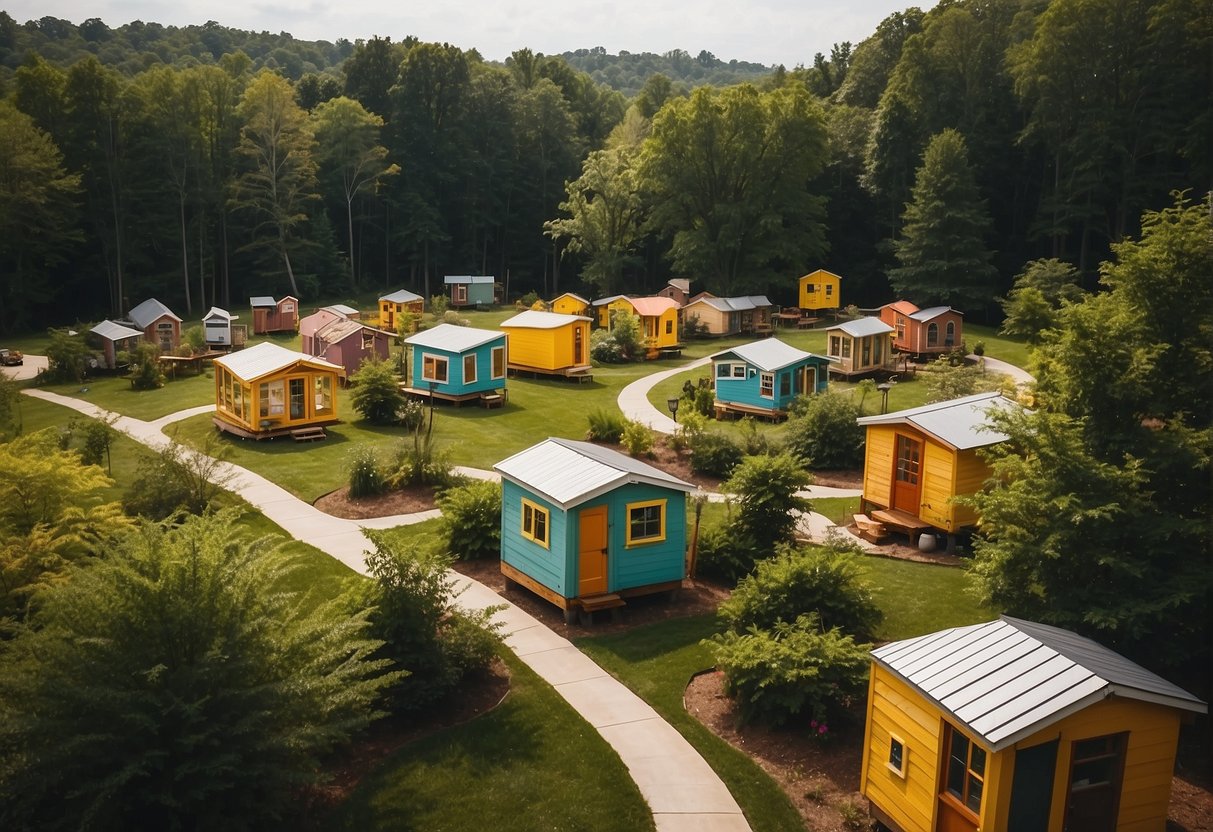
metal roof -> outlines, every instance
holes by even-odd
[[[853,337],[863,337],[894,332],[893,328],[876,317],[866,316],[828,327],[822,331],[840,330]]]
[[[617,300],[625,300],[630,302],[632,299],[625,295],[619,294],[594,300],[592,303],[593,306],[600,306],[609,304]]]
[[[679,305],[677,301],[671,298],[657,296],[659,297],[650,297],[630,298],[629,300],[633,307],[639,315],[649,317],[659,316],[672,309],[678,309]]]
[[[584,304],[589,304],[589,300],[575,293],[570,292],[566,292],[553,299],[552,303],[564,297],[570,297]]]
[[[405,339],[405,343],[417,346],[439,349],[456,353],[460,353],[497,339],[504,339],[505,333],[444,323],[430,329],[419,332]]]
[[[910,301],[904,300],[897,300],[878,307],[879,309],[890,308],[904,315],[910,315],[918,311],[918,307]]]
[[[255,296],[250,298],[250,306],[256,308],[260,307],[275,306],[278,304],[273,297],[267,296]]]
[[[203,316],[202,320],[205,321],[214,318],[221,318],[230,322],[238,319],[239,315],[234,315],[223,309],[218,307],[212,306],[206,315]]]
[[[344,368],[319,358],[308,356],[304,353],[292,351],[271,342],[263,342],[232,354],[215,359],[214,364],[224,367],[244,381],[252,381],[291,366],[296,363],[302,363],[318,369],[330,369],[337,372],[344,372]]]
[[[334,344],[367,327],[357,321],[344,318],[339,318],[324,325],[316,331],[315,337],[328,344]]]
[[[1207,712],[1207,705],[1187,692],[1094,641],[1062,629],[1003,616],[998,621],[947,630],[888,644],[872,651],[875,661],[901,678],[967,728],[993,751],[1001,750],[1098,701],[1113,695],[1201,713]]]
[[[111,341],[115,341],[133,337],[143,337],[144,333],[113,321],[109,320],[103,320],[89,330],[97,335]]]
[[[908,316],[915,320],[925,322],[937,317],[947,312],[953,312],[959,315],[964,314],[947,306],[936,306],[914,312]]]
[[[491,284],[496,282],[495,276],[487,275],[466,275],[462,276],[444,276],[444,284]]]
[[[997,392],[988,392],[881,415],[862,417],[856,420],[861,425],[910,424],[956,450],[963,450],[997,444],[1006,440],[1008,435],[988,427],[988,416],[991,409],[1020,408],[1019,404],[1003,397]]]
[[[344,304],[334,304],[321,308],[330,311],[345,317],[355,316],[360,315],[360,310]]]
[[[381,296],[378,300],[394,303],[408,303],[423,300],[422,296],[404,289],[395,292]]]
[[[703,303],[723,312],[744,311],[773,306],[765,296],[741,296],[728,298],[712,297],[701,297],[687,304],[688,307],[698,303]]]
[[[129,319],[136,324],[139,328],[144,329],[158,319],[166,315],[179,322],[182,320],[165,305],[153,297],[144,301],[132,309],[128,314]]]
[[[590,317],[534,310],[526,310],[500,323],[501,328],[513,327],[518,328],[541,329],[554,329],[565,326],[578,321],[591,321]]]
[[[689,278],[674,278],[669,280],[667,285],[679,290],[685,293],[689,293],[691,281]]]
[[[827,361],[834,360],[825,356],[821,356],[795,348],[775,338],[768,338],[749,343],[713,354],[709,358],[713,360],[727,356],[734,356],[767,372],[772,372],[812,357]]]
[[[696,487],[665,472],[611,449],[585,442],[556,438],[549,438],[496,464],[494,468],[506,478],[538,494],[563,509],[569,509],[625,484],[641,483],[671,488],[685,492],[695,491]]]

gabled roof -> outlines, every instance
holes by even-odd
[[[1207,705],[1187,692],[1094,641],[1059,628],[1003,616],[998,621],[947,630],[888,644],[872,651],[873,659],[932,701],[994,751],[1001,750],[1101,700],[1113,696],[1163,705],[1197,713],[1207,713]]]
[[[1009,436],[988,427],[988,415],[991,409],[1020,408],[1019,404],[1003,397],[997,392],[988,392],[886,414],[862,417],[856,420],[861,425],[911,424],[957,451],[993,445],[1005,441]]]
[[[733,356],[766,372],[773,372],[793,364],[800,363],[806,359],[813,358],[823,361],[833,361],[834,359],[804,351],[789,345],[775,338],[769,338],[748,343],[708,356],[712,361]]]
[[[101,337],[111,341],[115,341],[133,337],[143,338],[144,333],[113,321],[109,320],[103,320],[89,330]]]
[[[254,308],[276,306],[282,302],[287,300],[291,300],[297,303],[298,299],[291,296],[286,296],[277,300],[270,296],[255,296],[250,298],[250,306]]]
[[[339,318],[324,325],[317,330],[314,337],[319,339],[328,344],[334,344],[365,328],[360,322],[343,318]]]
[[[444,284],[491,284],[496,282],[495,277],[490,275],[460,276],[448,276],[444,277]]]
[[[894,331],[893,327],[882,321],[877,317],[866,316],[825,328],[824,331],[840,330],[852,337],[863,337],[890,333]]]
[[[804,275],[799,279],[803,281],[808,278],[817,276],[818,275],[828,275],[836,279],[841,280],[841,276],[829,271],[825,269],[818,269]]]
[[[690,290],[691,279],[686,278],[675,278],[669,280],[667,285],[688,294]]]
[[[723,312],[740,311],[745,311],[773,306],[765,296],[744,296],[725,298],[708,296],[698,298],[688,303],[684,309],[698,303],[702,303]]]
[[[947,312],[952,312],[959,315],[964,314],[947,306],[937,306],[913,312],[909,317],[915,320],[925,322],[937,317]]]
[[[144,329],[161,317],[168,316],[179,322],[182,320],[165,305],[153,297],[144,301],[132,309],[128,314],[129,319],[139,328]]]
[[[911,315],[918,311],[918,307],[910,301],[904,300],[898,300],[881,306],[880,309],[890,308],[904,315]]]
[[[408,290],[402,289],[395,292],[381,296],[378,300],[399,304],[416,302],[425,300],[421,296]]]
[[[214,364],[224,367],[244,381],[252,381],[299,363],[314,368],[343,372],[343,368],[322,359],[309,356],[303,353],[292,351],[271,342],[263,342],[235,353],[215,359]]]
[[[695,491],[696,487],[669,474],[611,449],[585,442],[556,438],[549,438],[494,465],[503,477],[540,495],[558,507],[568,509],[628,483],[641,483],[671,488],[684,492]]]
[[[622,300],[630,302],[632,299],[625,295],[617,294],[608,297],[597,299],[592,302],[592,306],[601,306],[609,304],[618,300]]]
[[[589,300],[575,293],[569,292],[565,292],[553,299],[550,303],[555,303],[556,301],[566,297],[574,299],[584,304],[590,304]]]
[[[500,328],[556,329],[580,321],[591,321],[589,317],[583,316],[534,310],[526,310],[507,319],[500,324]]]
[[[204,321],[214,318],[221,318],[230,322],[239,318],[239,316],[231,314],[225,310],[218,307],[212,306],[205,316],[201,319]]]
[[[417,346],[433,348],[456,353],[460,353],[495,340],[504,340],[505,333],[444,323],[430,329],[419,332],[405,339],[405,343]]]
[[[656,317],[672,309],[678,309],[679,305],[677,301],[671,298],[658,296],[654,297],[641,297],[629,299],[633,307],[639,315],[647,317]]]
[[[360,315],[360,310],[344,304],[334,304],[321,308],[347,318],[353,316]]]

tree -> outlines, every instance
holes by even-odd
[[[1016,278],[1012,290],[1002,302],[1005,318],[1001,331],[1006,334],[1024,337],[1031,343],[1036,343],[1040,340],[1043,330],[1054,328],[1062,303],[1079,301],[1083,293],[1078,283],[1079,275],[1072,265],[1056,259],[1039,259],[1025,264],[1024,269]]]
[[[368,111],[386,120],[391,117],[392,111],[390,91],[397,78],[398,70],[406,52],[402,44],[392,44],[390,37],[382,38],[375,36],[369,40],[358,44],[353,53],[343,65],[345,76],[344,95],[357,101]]]
[[[138,474],[124,501],[124,506],[128,513],[155,520],[162,520],[180,511],[196,515],[207,513],[221,492],[232,480],[234,473],[225,463],[226,448],[216,432],[208,432],[200,449],[194,450],[172,440],[155,455],[141,458],[138,468]]]
[[[137,828],[262,829],[299,810],[299,788],[318,782],[319,759],[379,715],[374,706],[382,688],[398,679],[385,661],[367,658],[380,644],[367,638],[367,612],[345,615],[334,602],[311,607],[287,588],[291,570],[266,541],[243,538],[234,512],[190,520],[173,530],[150,524],[124,537],[100,560],[43,592],[39,611],[0,654],[0,822],[13,829]]]
[[[949,129],[932,137],[924,154],[922,166],[918,169],[911,202],[906,206],[902,239],[894,244],[900,266],[889,271],[890,282],[898,293],[915,298],[920,304],[945,303],[968,308],[985,306],[994,293],[994,282],[997,276],[983,238],[989,227],[989,220],[984,201],[980,198],[961,134]]]
[[[862,465],[865,436],[864,428],[855,421],[863,414],[853,397],[841,392],[831,390],[806,397],[797,403],[787,428],[786,447],[803,460],[806,466],[814,469],[853,468]]]
[[[769,557],[774,551],[776,544],[790,541],[797,518],[795,513],[809,510],[809,501],[796,493],[811,484],[812,478],[803,467],[802,462],[787,452],[776,455],[748,456],[737,466],[722,487],[723,492],[734,495],[739,508],[737,527],[738,536],[748,541],[755,554],[755,559]]]
[[[396,423],[398,413],[406,400],[399,388],[399,380],[394,371],[390,361],[371,359],[364,361],[350,379],[352,387],[351,401],[354,408],[364,419],[373,424],[383,425]]]

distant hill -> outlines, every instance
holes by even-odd
[[[573,67],[589,74],[596,82],[620,91],[630,99],[636,95],[650,76],[657,74],[666,75],[676,86],[680,84],[690,89],[701,85],[726,86],[748,81],[757,81],[773,73],[775,68],[756,63],[733,60],[725,62],[703,49],[695,57],[683,50],[677,49],[660,55],[649,52],[633,53],[622,51],[617,55],[607,53],[603,46],[562,53],[562,57]]]

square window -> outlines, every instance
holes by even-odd
[[[463,362],[463,380],[464,384],[474,383],[477,379],[477,366],[476,357],[474,354],[464,355]]]
[[[890,769],[899,776],[904,778],[906,769],[905,765],[906,761],[906,752],[904,743],[898,736],[890,735],[890,746],[887,764]]]
[[[740,378],[744,379],[746,376],[746,366],[743,364],[734,364],[732,367],[732,378]]]
[[[549,546],[549,514],[548,510],[524,498],[522,502],[522,527],[521,532],[522,536],[546,548]]]
[[[731,365],[727,363],[718,363],[716,366],[716,374],[717,378],[729,378],[731,374]]]
[[[626,546],[657,542],[665,539],[665,500],[629,504],[627,508],[628,524]]]
[[[448,360],[444,357],[425,354],[423,357],[423,365],[422,376],[423,380],[444,383],[448,380]]]

